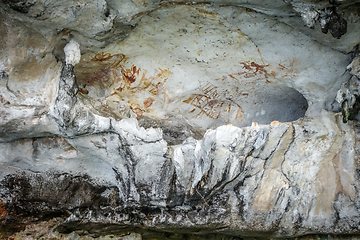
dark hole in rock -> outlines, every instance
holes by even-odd
[[[286,122],[294,121],[300,118],[304,117],[308,107],[308,103],[305,97],[301,93],[294,89],[289,87],[283,86],[277,91],[269,91],[269,93],[262,98],[261,103],[261,109],[266,109],[261,111],[257,111],[253,117],[258,123],[263,124],[268,124],[273,121]]]

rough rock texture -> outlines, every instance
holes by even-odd
[[[3,0],[0,7],[0,237],[14,239],[111,239],[117,237],[129,240],[152,239],[180,239],[287,238],[304,236],[335,239],[360,235],[359,162],[359,38],[359,3],[352,1],[244,1],[238,0],[203,2],[199,1],[81,1]]]

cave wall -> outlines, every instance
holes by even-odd
[[[240,1],[139,1],[91,0],[87,1],[1,0],[0,10],[0,237],[6,239],[108,239],[119,237],[126,239],[253,238],[355,238],[360,234],[359,165],[359,58],[359,4],[355,1]]]

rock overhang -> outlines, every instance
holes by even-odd
[[[356,233],[357,210],[352,206],[357,203],[355,155],[357,138],[350,126],[343,124],[339,115],[327,111],[335,107],[334,99],[340,87],[350,76],[345,70],[350,61],[350,56],[331,47],[331,43],[322,44],[272,16],[238,6],[187,3],[183,4],[163,4],[133,18],[136,24],[125,29],[120,41],[104,35],[102,44],[96,36],[92,47],[90,42],[91,36],[67,29],[48,42],[44,51],[26,50],[17,61],[17,53],[5,54],[4,69],[2,132],[3,165],[2,198],[10,209],[20,205],[27,211],[53,208],[57,210],[67,208],[72,212],[64,226],[89,221],[98,224],[107,223],[134,226],[140,224],[155,229],[190,229],[205,228],[204,235],[217,225],[236,235],[266,232],[273,236],[293,236],[306,233],[323,232],[339,233],[344,231]],[[39,187],[44,181],[50,185],[68,178],[75,186],[64,198],[64,204],[56,206]],[[65,64],[62,50],[71,38],[80,43],[82,54],[80,62],[73,67]],[[37,84],[20,79],[31,76],[14,70],[17,65],[20,70],[39,65],[47,71],[38,71]],[[17,182],[4,176],[24,170],[24,176]],[[124,214],[127,208],[138,211],[133,222]],[[86,177],[78,183],[71,178],[84,174],[93,178],[88,184]],[[95,208],[110,207],[108,219],[100,210],[91,215]],[[23,38],[15,38],[8,34],[9,40],[23,45]],[[22,197],[36,204],[27,206],[18,202]],[[115,25],[108,35],[122,33]],[[60,184],[56,189],[62,194],[66,189]],[[30,192],[15,190],[25,186]],[[45,203],[45,207],[36,206],[37,201]],[[152,211],[139,210],[139,205]],[[201,218],[211,212],[213,217]],[[12,219],[9,214],[3,219]]]
[[[239,126],[249,126],[253,121],[268,125],[272,120],[291,121],[304,116],[310,102],[310,115],[314,116],[323,108],[331,95],[335,96],[341,78],[345,79],[343,69],[349,62],[348,56],[324,47],[322,51],[332,57],[313,56],[317,48],[323,48],[315,41],[305,35],[292,36],[290,28],[283,23],[270,19],[266,15],[254,12],[250,13],[239,7],[224,7],[218,8],[206,6],[170,5],[153,11],[139,20],[138,25],[124,40],[107,46],[97,53],[92,52],[84,54],[81,63],[75,67],[79,83],[88,97],[114,103],[107,111],[114,109],[114,115],[119,116],[119,108],[124,110],[123,115],[152,116],[159,118],[181,115],[202,129],[212,128],[224,124],[233,124]],[[275,106],[283,112],[280,119]],[[332,68],[334,60],[339,69]],[[326,67],[330,70],[315,71]],[[299,44],[295,44],[295,38],[299,39]],[[300,94],[305,94],[306,101]],[[323,60],[317,61],[317,57]]]

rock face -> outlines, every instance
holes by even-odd
[[[214,1],[210,2],[156,1],[3,1],[1,5],[0,95],[0,238],[24,239],[29,236],[35,239],[108,239],[119,236],[128,239],[176,238],[284,238],[318,234],[334,238],[338,235],[360,235],[359,162],[359,58],[358,37],[359,5],[353,1]]]

